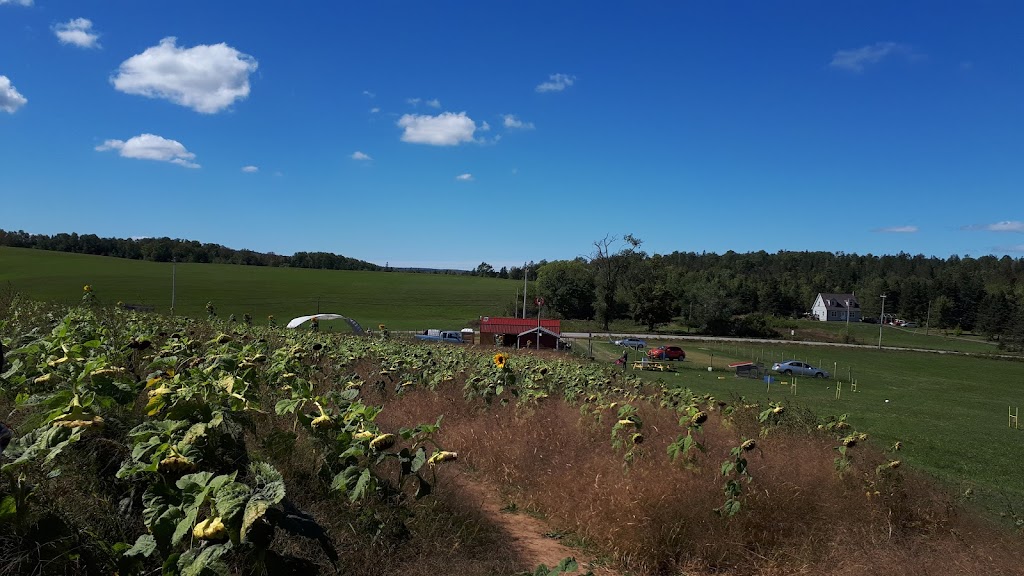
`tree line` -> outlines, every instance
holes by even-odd
[[[40,234],[29,234],[23,231],[11,232],[0,230],[0,246],[26,248],[162,262],[208,263],[343,270],[380,270],[381,266],[360,260],[326,252],[297,252],[291,256],[232,249],[221,245],[180,239],[158,238],[125,239],[115,238],[101,238],[94,234],[60,233],[52,236]]]
[[[904,253],[877,256],[824,252],[737,253],[730,251],[723,254],[684,252],[649,255],[641,250],[642,241],[629,235],[621,239],[607,237],[594,243],[594,252],[587,258],[547,262],[538,269],[537,293],[545,299],[545,306],[564,319],[598,320],[607,329],[613,319],[630,319],[651,329],[675,320],[710,334],[747,336],[771,331],[771,318],[798,318],[809,312],[818,293],[855,293],[865,318],[879,318],[884,294],[886,314],[938,328],[979,332],[1018,348],[1024,340],[1024,258],[987,256],[938,258]]]

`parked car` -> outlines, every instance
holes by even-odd
[[[647,353],[647,356],[652,359],[671,360],[685,360],[686,355],[684,350],[682,348],[675,346],[661,346],[659,347],[650,349]]]
[[[646,347],[646,341],[642,339],[630,337],[614,341],[614,344],[625,347],[632,348],[638,350],[642,349]]]
[[[830,373],[824,370],[815,367],[811,365],[800,361],[791,360],[773,364],[772,370],[778,373],[789,375],[796,375],[811,376],[817,378],[826,378],[830,377]]]
[[[918,324],[914,322],[905,322],[902,326],[902,327],[907,328],[917,328]]]

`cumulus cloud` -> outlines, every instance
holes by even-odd
[[[540,93],[549,92],[560,92],[573,85],[575,81],[575,76],[559,73],[549,75],[549,80],[536,86],[535,90]]]
[[[435,98],[436,99],[429,100],[425,102],[426,105],[432,108],[439,109],[441,108],[441,104],[439,100]]]
[[[380,112],[380,108],[378,107],[374,107],[370,109],[370,113],[373,114],[379,113]]]
[[[365,153],[361,151],[356,151],[350,156],[352,160],[363,161],[368,161],[372,160],[372,157]]]
[[[0,0],[0,5],[6,4],[10,4],[24,6],[29,6],[33,5],[33,0]]]
[[[505,127],[510,129],[531,130],[535,128],[534,124],[531,122],[524,122],[516,116],[511,114],[503,115],[503,122]]]
[[[473,181],[474,178],[473,178],[472,174],[468,173],[457,175],[455,179],[459,181],[467,182],[469,181]]]
[[[0,109],[12,114],[19,108],[27,103],[27,99],[17,91],[8,77],[0,74]]]
[[[474,121],[463,112],[457,113],[445,112],[436,116],[408,114],[404,115],[398,120],[397,125],[404,129],[401,140],[405,142],[441,146],[453,146],[465,142],[472,142],[477,127]]]
[[[100,151],[117,150],[122,157],[129,158],[161,161],[173,163],[189,168],[200,168],[199,164],[194,162],[195,154],[191,153],[178,141],[166,139],[160,136],[146,133],[132,138],[126,141],[110,139],[94,149]]]
[[[995,223],[980,225],[971,225],[962,227],[963,230],[968,230],[975,231],[980,230],[984,231],[1005,232],[1011,232],[1024,233],[1024,222],[1018,221],[1003,221]]]
[[[855,49],[840,50],[835,53],[829,65],[830,67],[858,73],[862,72],[867,65],[875,64],[891,56],[901,56],[908,59],[914,59],[919,56],[908,46],[893,42],[878,42]]]
[[[248,165],[241,168],[241,171],[245,173],[255,173],[259,171],[259,167],[252,165]]]
[[[130,94],[140,95],[152,98],[163,98],[203,113],[216,113],[228,107],[237,100],[245,99],[250,93],[249,75],[257,69],[259,63],[252,57],[242,53],[224,43],[183,48],[176,45],[176,37],[166,37],[156,46],[151,47],[121,63],[117,74],[111,80],[117,90]]]
[[[71,44],[83,48],[99,48],[98,37],[100,36],[92,30],[93,23],[88,19],[84,18],[75,18],[65,23],[57,24],[53,30],[61,44]]]
[[[891,233],[915,233],[919,231],[918,226],[908,225],[902,226],[893,226],[887,227],[877,228],[873,230],[874,232]]]

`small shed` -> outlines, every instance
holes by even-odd
[[[539,348],[544,349],[560,349],[565,348],[565,343],[561,340],[560,335],[542,327],[534,327],[517,335],[517,348],[537,349],[539,344]]]
[[[541,348],[556,348],[560,335],[560,320],[536,319],[530,319],[503,317],[482,317],[480,327],[480,336],[479,343],[485,345],[510,346],[514,347],[520,345],[521,334],[523,347],[527,339],[531,340],[532,347],[536,347],[537,339],[536,333],[531,338],[530,333],[540,328],[544,330],[540,334]]]

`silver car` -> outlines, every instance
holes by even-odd
[[[788,375],[796,375],[809,376],[817,378],[830,378],[830,373],[822,369],[816,368],[809,364],[799,361],[791,360],[773,364],[772,370],[778,373]]]
[[[633,337],[622,339],[613,341],[615,345],[631,348],[638,350],[646,348],[646,341],[642,339]]]

